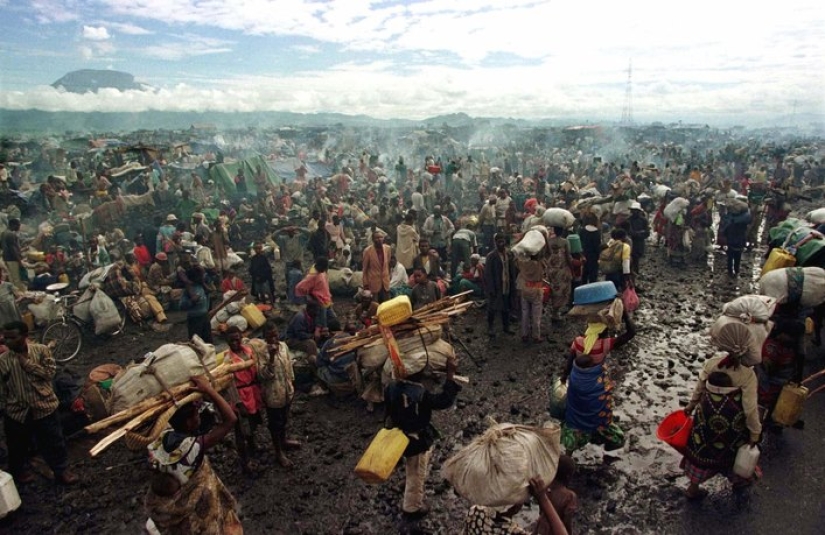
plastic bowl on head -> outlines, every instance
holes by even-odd
[[[602,281],[583,285],[578,287],[574,291],[574,296],[573,305],[585,305],[601,303],[611,301],[617,297],[618,293],[616,287],[612,281]]]

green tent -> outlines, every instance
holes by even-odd
[[[257,194],[257,189],[254,178],[259,168],[265,173],[268,183],[275,186],[283,182],[280,178],[270,166],[263,156],[258,155],[231,163],[216,164],[209,169],[209,178],[214,181],[217,189],[227,195],[235,195],[236,193],[234,178],[237,174],[239,169],[243,168],[246,181],[247,189],[250,194]]]

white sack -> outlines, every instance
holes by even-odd
[[[655,199],[659,200],[664,199],[667,195],[671,188],[665,185],[660,184],[653,187],[652,192]]]
[[[327,273],[328,281],[330,290],[333,295],[337,295],[349,293],[350,289],[350,281],[353,276],[353,271],[348,268],[330,268]]]
[[[231,314],[227,311],[226,307],[217,312],[214,318],[215,319],[217,319],[219,323],[226,323],[229,318],[230,318]]]
[[[552,481],[555,477],[561,452],[560,439],[560,427],[554,423],[547,423],[543,428],[503,423],[493,426],[445,462],[442,471],[442,476],[451,483],[457,493],[476,505],[500,507],[523,503],[530,498],[529,483],[530,478],[540,477],[545,481]]]
[[[239,314],[243,304],[244,304],[242,300],[234,301],[226,305],[224,308],[229,316]]]
[[[538,254],[545,246],[547,242],[544,234],[537,230],[532,229],[526,233],[518,243],[511,248],[512,252],[516,254],[521,254],[531,256]]]
[[[233,327],[234,326],[239,328],[243,333],[248,327],[248,322],[243,316],[239,315],[230,316],[226,322],[229,327]]]
[[[73,307],[73,313],[79,318],[85,322],[89,322],[93,319],[90,312],[91,300],[94,295],[94,289],[90,287],[86,289]]]
[[[423,327],[412,332],[402,338],[396,337],[399,349],[402,354],[419,350],[426,344],[431,344],[440,339],[442,334],[442,329],[439,325],[432,327]],[[381,367],[389,357],[389,353],[386,346],[385,342],[381,339],[357,350],[357,358],[360,365],[364,370],[373,370]]]
[[[809,212],[804,218],[811,222],[818,225],[825,223],[825,208],[820,208]]]
[[[114,264],[110,264],[105,266],[94,269],[83,276],[77,287],[82,290],[88,287],[93,283],[100,283],[104,281],[107,275],[109,270]]]
[[[240,256],[233,252],[227,253],[226,264],[227,266],[232,267],[243,265],[244,261]]]
[[[801,269],[803,274],[802,289],[799,305],[805,308],[815,307],[825,302],[825,269],[818,267],[806,267],[802,268],[787,268],[772,270],[761,277],[759,281],[761,294],[774,298],[780,305],[788,302],[789,293],[788,288],[788,278],[789,270]]]
[[[353,271],[349,282],[349,286],[351,289],[355,289],[363,287],[363,271]]]
[[[432,343],[426,345],[426,351],[420,347],[415,350],[406,353],[402,352],[400,356],[408,376],[423,370],[429,362],[431,368],[436,371],[443,371],[446,367],[447,359],[455,357],[455,351],[451,344],[443,340],[439,339]],[[391,381],[393,372],[393,363],[391,359],[387,358],[383,366],[382,381],[385,386]]]
[[[111,333],[119,328],[121,321],[120,315],[113,300],[102,290],[97,290],[94,294],[89,309],[95,325],[95,334],[99,335]]]
[[[143,400],[160,394],[164,390],[153,375],[144,373],[151,364],[158,376],[171,388],[189,382],[191,376],[204,374],[204,369],[195,350],[188,346],[177,344],[165,344],[149,354],[154,356],[147,358],[143,363],[129,366],[120,376],[116,377],[112,385],[112,412],[114,413],[133,406]],[[198,339],[201,346],[207,349],[203,354],[204,363],[210,370],[216,366],[216,358],[214,348],[211,344],[205,344]]]
[[[56,306],[56,297],[51,294],[45,294],[45,295],[42,301],[38,303],[30,303],[28,306],[29,311],[31,311],[34,316],[36,324],[44,324],[53,319],[52,312]]]
[[[745,295],[737,298],[723,305],[722,310],[722,314],[726,316],[737,318],[746,323],[764,323],[768,321],[773,314],[776,304],[776,299],[767,296],[757,295]]]
[[[690,202],[686,199],[681,197],[677,197],[667,205],[663,211],[663,214],[666,219],[671,222],[675,222],[680,214],[684,214]]]
[[[570,211],[560,208],[554,207],[552,208],[548,208],[544,213],[542,217],[544,224],[549,227],[558,227],[567,228],[573,225],[575,221],[575,216]]]

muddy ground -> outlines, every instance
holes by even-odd
[[[764,479],[757,487],[733,494],[725,481],[718,478],[708,485],[713,493],[701,503],[688,503],[680,492],[687,482],[678,469],[679,455],[655,439],[655,427],[664,415],[687,403],[699,367],[710,351],[705,332],[726,301],[752,291],[752,276],[744,275],[734,282],[712,265],[724,265],[724,254],[712,254],[707,265],[672,268],[663,260],[663,250],[650,246],[643,268],[641,309],[636,313],[641,332],[629,346],[612,354],[610,365],[617,383],[615,412],[628,437],[627,446],[604,459],[602,449],[591,445],[574,455],[580,466],[573,486],[581,498],[576,533],[820,533],[825,511],[822,498],[824,490],[825,396],[809,400],[806,410],[806,428],[766,436],[763,452]],[[405,524],[399,517],[404,478],[402,467],[382,486],[368,486],[353,476],[353,468],[383,419],[380,409],[371,415],[359,399],[298,396],[292,412],[291,434],[305,442],[302,451],[291,454],[296,466],[288,471],[276,465],[268,448],[259,454],[263,471],[254,479],[241,474],[231,438],[209,454],[216,469],[242,505],[241,515],[247,533],[296,534],[327,534],[458,533],[468,503],[456,496],[438,472],[450,454],[484,430],[486,418],[535,425],[547,420],[547,389],[552,373],[560,369],[568,345],[583,325],[569,319],[560,324],[543,323],[548,340],[541,345],[523,346],[517,337],[500,337],[491,344],[486,335],[483,310],[473,310],[456,322],[453,332],[464,340],[476,357],[475,361],[460,353],[460,372],[470,377],[454,409],[438,413],[434,421],[445,437],[435,447],[432,470],[427,486],[431,514],[417,525]],[[96,440],[83,437],[71,440],[71,458],[83,482],[72,488],[58,487],[44,477],[20,489],[24,507],[0,523],[2,533],[139,533],[146,518],[141,506],[148,472],[142,456],[119,443],[94,460],[85,453]],[[163,334],[132,327],[122,336],[90,346],[76,367],[84,373],[96,364],[113,361],[123,363],[169,341],[185,339],[184,323]],[[825,367],[822,350],[809,348],[809,372]],[[743,272],[758,272],[759,251],[745,254]],[[535,506],[521,514],[526,525],[538,514]],[[258,443],[266,448],[270,442],[261,428]]]

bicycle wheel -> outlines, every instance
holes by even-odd
[[[58,363],[65,363],[70,361],[78,355],[82,346],[82,333],[80,329],[75,323],[59,320],[45,327],[40,341],[51,349],[54,360]]]

